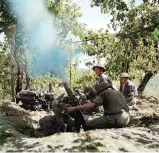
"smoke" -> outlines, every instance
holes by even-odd
[[[61,79],[63,80],[61,81],[67,81],[66,75],[64,71],[64,67],[66,66],[68,62],[67,60],[68,56],[68,52],[64,50],[64,49],[57,46],[56,49],[54,46],[53,51],[51,47],[49,51],[48,49],[47,52],[41,52],[40,56],[37,57],[36,62],[33,62],[33,67],[34,69],[33,74],[34,76],[43,75],[47,74],[49,71],[52,75],[53,74]]]
[[[32,75],[36,76],[41,75],[45,75],[49,72],[50,72],[64,81],[66,81],[66,75],[64,72],[64,67],[67,66],[69,53],[68,51],[58,46],[56,42],[57,37],[57,33],[56,28],[53,21],[53,15],[49,13],[46,7],[45,8],[44,0],[8,0],[9,4],[10,4],[11,8],[15,13],[23,27],[27,32],[29,36],[28,41],[29,47],[34,49],[34,54],[35,52],[36,57],[33,61],[32,66]]]

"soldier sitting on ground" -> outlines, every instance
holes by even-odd
[[[80,110],[89,110],[98,106],[103,106],[104,110],[104,115],[101,117],[88,121],[86,125],[86,130],[98,129],[103,128],[119,128],[127,126],[130,120],[129,109],[126,103],[126,101],[123,95],[119,91],[115,90],[114,89],[111,84],[104,82],[100,83],[95,85],[94,88],[97,94],[97,97],[92,99],[90,99],[90,102],[83,105],[72,107],[67,107],[68,112],[72,112]]]
[[[136,96],[138,95],[137,92],[136,86],[129,80],[130,76],[126,73],[122,73],[120,76],[120,87],[119,91],[123,94],[126,100],[127,104],[128,105],[130,109],[134,109],[138,110],[137,106],[136,105]]]

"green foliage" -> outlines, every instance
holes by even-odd
[[[50,10],[54,15],[55,16],[54,19],[58,32],[58,41],[64,45],[66,45],[71,42],[72,42],[72,37],[76,37],[79,38],[83,37],[83,31],[85,28],[85,26],[83,25],[78,21],[79,19],[82,15],[80,11],[80,9],[76,3],[72,0],[61,0],[58,4],[57,2],[55,6],[54,4],[48,6]],[[54,7],[57,7],[58,9],[58,14],[55,10]],[[48,2],[52,1],[54,0],[48,0]]]
[[[156,28],[154,32],[152,32],[152,34],[153,36],[156,41],[159,40],[159,35],[158,37],[159,33],[159,32]]]
[[[50,77],[49,75],[45,76],[40,76],[33,78],[31,78],[31,88],[39,88],[49,91],[49,83],[53,85],[53,88],[57,86],[57,87],[60,86],[61,80],[60,80],[54,76]],[[53,90],[54,92],[54,89]]]
[[[115,10],[121,11],[125,11],[123,10],[127,11],[128,9],[127,3],[123,0],[113,0],[115,1],[107,0],[92,0],[92,7],[95,6],[100,6],[102,11],[105,13],[109,13],[107,12]],[[132,1],[131,1],[129,2],[134,2]]]
[[[110,14],[112,18],[111,21],[111,25],[109,26],[112,26],[115,31],[118,25],[119,27],[121,22],[122,24],[125,20],[126,21],[125,15],[129,10],[130,8],[134,7],[134,4],[135,0],[127,0],[129,1],[121,0],[92,0],[92,7],[97,6],[99,6],[101,8],[101,12],[104,13]]]
[[[159,7],[155,5],[144,4],[134,8],[134,1],[131,0],[126,3],[124,0],[92,0],[92,6],[99,6],[103,13],[109,13],[113,16],[111,25],[115,28],[119,24],[121,27],[120,31],[115,35],[108,34],[108,31],[103,30],[93,31],[85,31],[86,27],[78,21],[82,15],[78,6],[73,0],[47,0],[46,4],[49,10],[53,15],[58,34],[57,43],[60,44],[70,50],[70,57],[75,48],[81,48],[87,52],[90,56],[94,55],[98,58],[105,57],[105,66],[109,75],[113,80],[117,78],[122,71],[128,71],[133,76],[139,76],[144,71],[157,71],[159,68],[159,53],[157,50],[158,41]],[[17,29],[16,44],[14,47],[12,45],[15,65],[20,65],[21,71],[27,73],[31,66],[31,59],[36,56],[34,49],[28,47],[27,43],[28,39],[28,35],[20,24]],[[0,53],[0,93],[3,98],[10,94],[10,66],[11,68],[10,59],[5,48]],[[1,9],[0,26],[1,32],[5,32],[8,46],[7,47],[11,49],[10,43],[14,40],[10,41],[13,31],[9,31],[8,27],[13,24],[17,24],[19,22],[13,12],[9,11],[6,1],[1,1],[0,5]],[[76,66],[71,66],[71,71],[68,67],[66,72],[70,78],[72,87],[82,89],[83,86],[92,84],[94,80],[94,76],[92,72],[88,71],[83,72],[79,72],[76,70]],[[61,85],[61,81],[52,76],[53,77],[47,76],[40,76],[36,78],[31,78],[32,88],[42,88],[48,91],[49,84],[53,84],[53,88],[57,88]],[[82,46],[77,45],[73,45],[74,38],[83,40]],[[25,47],[21,44],[25,42]],[[17,73],[17,70],[13,73]]]
[[[68,80],[72,88],[77,88],[82,90],[84,86],[90,86],[94,83],[95,77],[94,72],[91,70],[79,70],[77,69],[77,65],[75,64],[70,65],[68,68],[67,66],[66,73],[68,77],[69,75]]]
[[[94,82],[95,76],[92,71],[86,71],[84,72],[77,72],[73,80],[72,87],[74,88],[83,89],[84,86],[91,86]]]
[[[159,54],[157,46],[159,42],[153,38],[152,33],[158,27],[159,23],[159,10],[158,6],[146,4],[144,4],[134,8],[130,9],[126,16],[127,20],[121,26],[121,30],[115,35],[111,35],[104,31],[91,31],[87,34],[87,41],[84,45],[86,52],[90,55],[95,55],[99,57],[105,57],[106,62],[105,64],[107,71],[112,78],[112,79],[116,79],[122,71],[127,71],[134,76],[138,76],[144,71],[151,71],[153,72],[159,70]]]
[[[60,12],[62,5],[62,1],[58,0],[48,0],[46,1],[47,7],[48,9],[56,15],[54,16],[58,15],[59,11]]]
[[[158,44],[157,40],[153,38],[152,33],[157,27],[158,29],[159,21],[159,10],[158,6],[152,5],[148,5],[143,4],[136,8],[131,10],[127,15],[128,21],[126,24],[122,25],[122,27],[120,31],[117,35],[121,41],[125,41],[127,38],[129,42],[130,41],[129,47],[131,47],[131,48],[130,52],[127,51],[130,59],[131,57],[132,66],[136,67],[136,69],[143,70],[149,70],[156,71],[158,68],[158,57],[159,55],[157,46]]]
[[[125,23],[123,24],[119,34],[121,37],[125,37],[128,38],[133,37],[135,38],[140,36],[143,37],[148,35],[150,36],[153,31],[157,28],[158,28],[159,22],[159,13],[158,15],[159,10],[158,6],[152,5],[146,5],[144,4],[130,10],[127,14],[126,16],[127,18],[127,23]]]
[[[9,49],[9,56],[4,53],[0,54],[0,59],[4,59],[0,61],[0,81],[1,79],[0,86],[0,95],[4,97],[8,94],[10,94],[10,87],[11,83],[10,81],[11,75],[15,77],[15,82],[17,79],[17,73],[20,65],[20,70],[22,74],[21,76],[23,84],[23,90],[25,87],[26,81],[24,80],[30,69],[31,71],[32,61],[37,56],[35,53],[35,49],[29,48],[28,43],[28,34],[20,23],[20,22],[16,17],[14,13],[9,8],[7,1],[4,0],[0,2],[0,9],[1,7],[0,14],[1,12],[0,21],[0,33],[4,32],[6,36],[7,46]],[[70,50],[72,50],[72,45],[71,45],[73,37],[80,38],[84,37],[83,30],[85,28],[78,20],[82,15],[79,8],[73,0],[47,0],[46,5],[54,18],[55,25],[56,25],[58,33],[57,44],[61,43],[60,44]],[[31,78],[31,88],[42,88],[48,90],[50,84],[53,84],[53,88],[60,86],[61,81],[53,77],[45,76],[40,76],[36,78]],[[16,33],[16,40],[13,35],[14,31],[9,29],[9,27],[14,24],[15,25]],[[14,67],[13,74],[10,74],[11,61]],[[12,62],[10,59],[12,56]],[[5,86],[3,85],[5,81]],[[15,40],[15,44],[13,43]]]
[[[113,43],[112,42],[113,37],[109,34],[107,33],[109,32],[102,30],[98,30],[100,31],[89,31],[86,33],[84,44],[83,42],[84,49],[90,56],[95,55],[98,57],[103,57],[107,55],[109,49],[112,49],[110,48],[112,44],[109,43],[109,42]]]
[[[12,11],[9,11],[9,6],[7,1],[3,0],[1,0],[0,3],[0,15],[1,13],[0,18],[0,33],[3,32],[7,33],[7,29],[10,24],[15,24],[16,22],[15,16],[14,16]]]
[[[10,93],[10,64],[9,60],[10,62],[9,56],[6,50],[5,50],[6,48],[2,46],[0,49],[0,99],[5,99]]]
[[[121,24],[125,24],[130,18],[130,16],[128,17],[127,18],[127,14],[132,13],[133,9],[138,9],[138,7],[135,7],[135,0],[126,0],[128,1],[122,0],[92,0],[92,7],[97,6],[99,6],[100,7],[102,12],[105,13],[110,14],[112,17],[111,21],[111,25],[114,29],[115,31],[118,25],[119,27],[120,25]],[[145,3],[141,6],[149,6],[147,5],[154,6],[158,6],[159,3],[155,1],[152,1],[151,4],[147,1],[142,0],[144,1],[142,2]],[[134,11],[132,16],[131,17],[134,18],[136,16],[136,12]],[[137,12],[139,13],[138,10]],[[144,12],[139,12],[142,13]]]

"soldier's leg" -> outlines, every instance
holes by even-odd
[[[126,127],[128,124],[130,120],[130,114],[127,112],[123,111],[123,113],[116,115],[117,119],[117,124],[116,122],[117,127]]]
[[[87,129],[86,130],[98,129],[107,128],[111,128],[115,127],[116,123],[116,116],[114,115],[106,115],[108,116],[104,116],[88,121],[87,123],[87,127],[86,125]]]

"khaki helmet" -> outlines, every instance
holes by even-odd
[[[127,74],[129,73],[121,73],[120,78],[129,78],[131,77]]]
[[[105,67],[99,64],[94,66],[93,65],[93,69],[94,71],[96,67],[97,68],[103,69],[103,72],[106,70]]]
[[[96,94],[96,90],[92,87],[84,87],[84,94],[86,95],[87,99],[91,99],[90,100],[94,99],[97,95]]]
[[[97,83],[93,85],[93,87],[96,91],[97,95],[103,91],[108,89],[109,88],[113,88],[112,85],[106,82],[100,82],[102,83]]]

